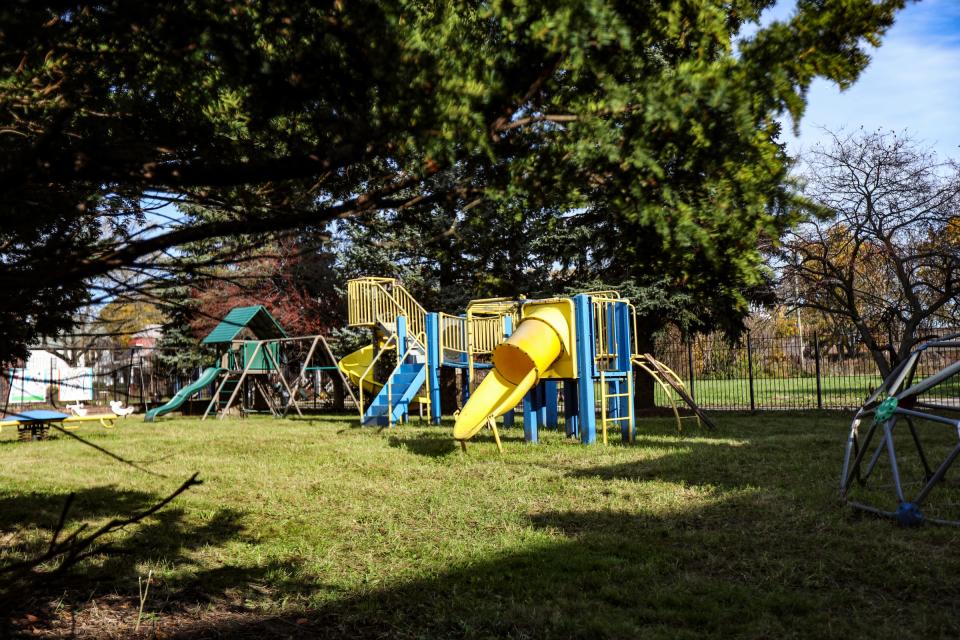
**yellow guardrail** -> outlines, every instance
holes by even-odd
[[[475,299],[468,304],[466,316],[455,316],[443,313],[439,314],[440,354],[451,353],[465,356],[472,380],[475,358],[491,355],[494,348],[504,340],[504,318],[511,317],[517,324],[519,302],[509,298]],[[408,291],[394,278],[374,277],[362,277],[348,281],[348,325],[354,326],[374,327],[395,324],[397,317],[403,315],[407,321],[408,334],[425,349],[426,343],[426,311]]]
[[[592,317],[594,333],[594,348],[595,360],[599,369],[607,369],[611,368],[618,354],[610,341],[609,328],[614,316],[614,304],[623,302],[615,292],[598,292],[592,295]],[[601,297],[598,293],[614,293],[617,297],[609,296]]]
[[[498,344],[504,341],[504,316],[471,318],[440,313],[439,318],[440,350],[477,356],[490,355]]]
[[[353,326],[361,326],[374,327],[378,325],[395,323],[398,316],[405,316],[409,334],[422,345],[425,344],[426,311],[407,290],[393,278],[363,277],[348,281],[348,325]]]
[[[466,318],[461,316],[454,316],[449,314],[439,313],[439,334],[440,342],[439,347],[442,356],[445,351],[451,351],[461,354],[468,354],[468,342],[466,326]]]
[[[469,345],[474,355],[487,355],[492,354],[494,348],[504,340],[504,317],[475,317],[468,320],[467,328]]]

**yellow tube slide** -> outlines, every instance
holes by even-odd
[[[567,342],[569,333],[567,320],[559,310],[549,307],[534,308],[518,325],[516,330],[507,340],[496,347],[493,353],[493,369],[471,395],[457,417],[454,428],[454,439],[467,440],[480,431],[489,418],[495,418],[507,412],[519,403],[527,392],[537,383],[542,375],[565,351],[569,352],[570,346]]]
[[[353,385],[360,387],[360,378],[369,366],[375,355],[373,345],[366,345],[360,349],[349,354],[340,360],[337,364],[339,368],[350,381]],[[368,378],[364,383],[364,390],[376,393],[383,385]]]

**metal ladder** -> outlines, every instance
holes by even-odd
[[[629,443],[634,441],[634,430],[631,426],[633,422],[634,407],[633,378],[632,371],[627,371],[624,376],[607,377],[606,371],[600,370],[601,422],[603,445],[608,445],[608,426],[621,422],[627,422]],[[627,398],[627,415],[609,416],[610,409],[615,409],[619,414],[619,401],[623,398]],[[617,391],[613,393],[609,392],[611,384],[617,386]],[[621,391],[623,384],[627,388],[626,392]],[[612,406],[610,400],[613,400]]]

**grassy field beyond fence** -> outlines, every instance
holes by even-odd
[[[859,376],[842,376],[822,377],[820,383],[820,400],[818,404],[817,380],[813,377],[794,377],[774,378],[758,377],[753,380],[754,409],[768,409],[857,409],[869,394],[883,382],[881,376]],[[695,379],[693,385],[695,399],[703,408],[723,410],[750,410],[750,380],[746,378],[733,379]],[[665,393],[658,386],[655,398],[658,406],[668,406]],[[690,388],[690,382],[686,379],[685,384]]]
[[[154,575],[139,627],[143,637],[570,638],[851,638],[956,637],[960,632],[960,531],[948,528],[901,529],[887,521],[853,515],[837,498],[838,475],[849,416],[779,414],[750,417],[718,416],[718,432],[677,439],[670,419],[643,419],[637,444],[584,447],[547,432],[538,446],[523,445],[519,429],[506,430],[502,458],[486,436],[461,453],[449,437],[449,427],[358,429],[353,418],[222,421],[172,420],[146,425],[133,418],[112,431],[86,430],[95,443],[165,475],[162,479],[131,470],[70,439],[20,443],[5,431],[0,442],[0,564],[42,551],[69,492],[78,494],[68,529],[146,507],[198,470],[204,482],[149,521],[113,536],[109,553],[97,554],[40,593],[25,593],[9,615],[18,633],[84,637],[131,637],[138,615],[138,579]]]

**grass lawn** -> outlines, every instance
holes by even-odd
[[[537,447],[523,444],[520,430],[506,430],[503,458],[485,436],[461,454],[444,428],[359,429],[351,416],[280,421],[257,419],[227,421],[167,420],[149,426],[133,418],[112,431],[85,429],[94,442],[167,476],[164,480],[127,468],[69,438],[20,443],[5,431],[0,449],[0,565],[43,549],[68,493],[78,494],[70,528],[148,506],[197,470],[204,481],[146,523],[113,536],[110,554],[97,554],[38,593],[23,593],[10,617],[19,633],[130,638],[138,615],[138,578],[154,572],[139,634],[145,637],[592,638],[955,637],[960,634],[960,530],[930,526],[905,531],[891,522],[854,514],[836,498],[847,416],[771,415],[751,417],[717,416],[718,433],[677,438],[670,419],[645,419],[635,446],[583,447],[548,432]]]

